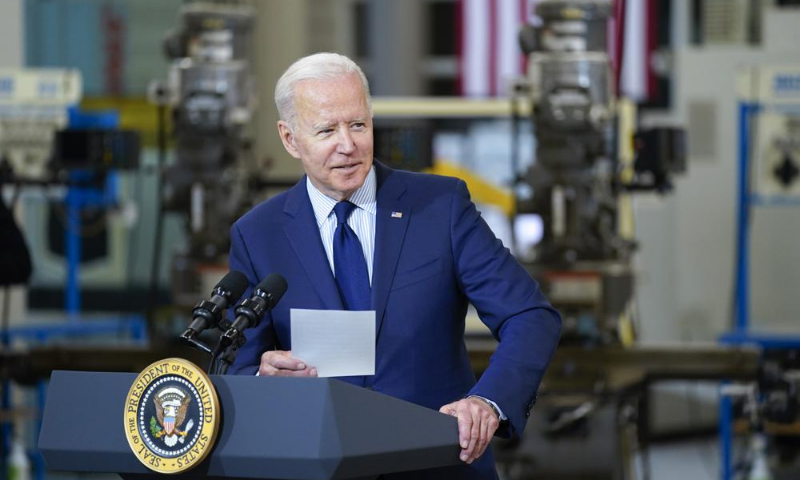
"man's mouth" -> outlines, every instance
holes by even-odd
[[[358,163],[354,163],[354,164],[345,165],[334,167],[334,170],[336,170],[347,173],[354,171],[359,165]]]

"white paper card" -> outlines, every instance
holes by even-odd
[[[317,368],[318,377],[326,377],[360,375],[375,375],[375,311],[351,311],[290,309],[292,356],[303,360],[308,365]]]

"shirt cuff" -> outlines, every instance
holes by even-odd
[[[495,409],[498,414],[501,421],[505,421],[508,419],[507,418],[503,413],[499,406],[493,401],[489,399],[479,395],[471,395],[466,398],[468,398],[475,397],[483,400],[490,404]]]

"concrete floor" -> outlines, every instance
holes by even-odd
[[[716,438],[713,439],[671,443],[651,447],[650,459],[651,469],[651,475],[650,480],[720,480],[720,467],[719,444]]]

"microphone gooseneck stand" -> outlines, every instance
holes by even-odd
[[[224,333],[219,337],[218,345],[212,354],[210,374],[225,374],[235,359],[239,349],[245,344],[246,340],[244,329],[258,325],[262,318],[271,308],[274,303],[274,297],[267,291],[257,287],[252,298],[244,300],[235,310],[237,318],[233,323],[229,323],[228,328],[222,328]]]
[[[226,345],[227,342],[222,340],[226,337],[220,337],[220,341],[212,354],[211,362],[209,368],[209,374],[218,375],[222,375],[226,374],[229,368],[233,363],[240,348],[246,343],[246,339],[244,335],[237,336]]]

